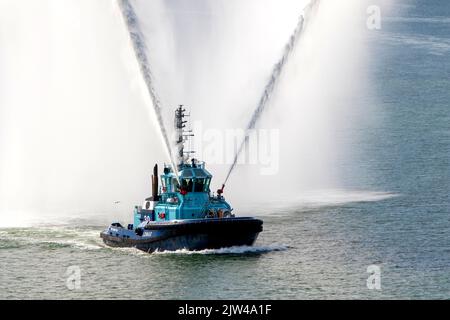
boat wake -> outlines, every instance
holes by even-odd
[[[237,255],[260,254],[289,250],[289,246],[283,245],[268,245],[266,246],[236,246],[227,248],[215,249],[208,249],[196,251],[190,251],[186,249],[182,249],[174,251],[157,251],[152,254],[159,255]]]

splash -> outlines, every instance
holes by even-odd
[[[357,190],[348,190],[331,189],[327,190],[316,190],[304,191],[297,196],[291,196],[287,197],[283,196],[273,198],[269,201],[261,200],[257,205],[253,204],[244,204],[239,209],[246,212],[253,212],[257,211],[260,216],[274,216],[279,217],[285,214],[290,215],[293,210],[307,211],[311,210],[315,210],[328,207],[338,207],[351,204],[374,202],[383,201],[401,197],[402,194],[383,192],[377,192]]]
[[[136,58],[139,64],[140,70],[146,85],[149,94],[151,98],[154,111],[155,112],[161,135],[172,165],[172,168],[178,177],[176,163],[174,159],[168,132],[165,127],[162,115],[162,110],[161,103],[155,89],[153,76],[150,67],[149,60],[146,53],[146,47],[143,34],[141,32],[137,16],[129,0],[118,0],[118,4],[123,17],[126,24],[133,47]]]
[[[297,43],[304,28],[305,18],[305,12],[315,6],[320,1],[313,1],[305,8],[300,17],[297,25],[287,44],[285,45],[282,57],[275,65],[268,82],[265,87],[256,109],[255,109],[245,131],[245,135],[235,155],[232,163],[226,177],[224,184],[226,184],[237,163],[239,157],[245,146],[248,142],[251,130],[255,128],[256,124],[261,116],[275,88],[278,80]]]
[[[217,249],[207,249],[203,250],[191,251],[186,249],[182,249],[174,251],[156,251],[152,254],[175,255],[233,255],[256,254],[261,254],[280,251],[284,251],[289,249],[289,247],[285,245],[269,245],[267,246],[237,246],[225,248]]]
[[[32,246],[40,247],[49,249],[68,248],[73,248],[81,250],[98,250],[103,248],[103,244],[98,237],[98,230],[90,228],[86,230],[85,229],[62,227],[34,227],[32,228],[12,228],[0,230],[0,249],[17,248],[26,248]]]

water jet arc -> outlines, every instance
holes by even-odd
[[[173,156],[169,135],[165,127],[162,115],[162,108],[161,103],[157,95],[156,90],[154,85],[154,81],[146,51],[145,41],[139,25],[138,19],[133,7],[129,0],[118,0],[118,5],[122,14],[122,16],[126,25],[136,58],[140,68],[141,74],[145,83],[150,97],[152,101],[153,109],[155,113],[163,143],[169,156],[173,170],[177,172],[177,166]]]
[[[249,139],[250,131],[255,128],[256,124],[260,118],[268,103],[285,66],[291,55],[297,43],[304,28],[306,12],[309,11],[321,1],[318,0],[313,0],[304,10],[300,17],[295,29],[284,48],[282,57],[274,66],[268,82],[265,87],[256,109],[254,111],[245,131],[245,135],[235,155],[231,166],[230,167],[225,180],[223,184],[226,185],[229,179],[231,174],[235,168],[239,157]]]

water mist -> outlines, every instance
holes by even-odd
[[[282,2],[275,0],[201,0],[191,1],[133,0],[125,1],[133,8],[139,29],[130,34],[115,1],[68,0],[57,1],[4,0],[0,2],[0,120],[0,209],[3,217],[22,221],[51,212],[58,216],[78,217],[84,213],[104,217],[107,224],[112,216],[128,218],[130,210],[150,193],[150,175],[154,162],[162,163],[167,157],[171,126],[166,126],[166,138],[161,139],[162,122],[172,120],[175,107],[183,103],[190,108],[193,123],[200,121],[205,131],[247,128],[261,94],[289,36],[298,24],[298,15],[310,1],[287,0]],[[361,132],[354,126],[371,118],[372,108],[361,98],[367,89],[366,47],[363,46],[367,3],[357,0],[321,1],[316,15],[301,34],[274,87],[255,128],[278,129],[280,133],[279,153],[280,171],[272,176],[261,176],[257,165],[237,165],[227,186],[226,197],[238,210],[248,203],[284,196],[293,199],[302,195],[307,198],[312,191],[327,189],[332,191],[309,196],[313,199],[333,198],[333,190],[351,188],[363,189],[364,182],[355,187],[344,183],[342,164],[352,168],[354,144]],[[214,163],[210,154],[200,153],[198,157],[206,161],[217,185],[225,180],[242,138],[235,140],[237,146],[223,152],[230,158],[221,163]],[[211,137],[198,134],[195,138],[207,147]],[[138,33],[142,41],[137,45],[129,40]],[[151,70],[135,62],[142,56]],[[338,201],[350,199],[343,194]],[[153,123],[148,121],[148,107]],[[354,199],[364,199],[359,193]]]

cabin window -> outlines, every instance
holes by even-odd
[[[211,178],[206,178],[205,181],[204,188],[204,192],[209,192],[209,188],[211,180]]]
[[[172,192],[177,192],[179,188],[179,183],[178,181],[175,177],[173,178],[172,179],[173,188]]]
[[[167,189],[170,187],[170,178],[164,178],[162,179],[163,185],[163,187]]]
[[[174,177],[164,177],[162,180],[162,187],[165,188],[165,192],[177,192],[178,188],[179,188],[179,184],[176,178]]]
[[[192,192],[193,190],[193,179],[187,178],[183,179],[181,179],[181,188],[184,190],[188,192]]]
[[[197,178],[196,180],[195,178],[195,183],[194,192],[204,192],[205,180],[204,178]]]

